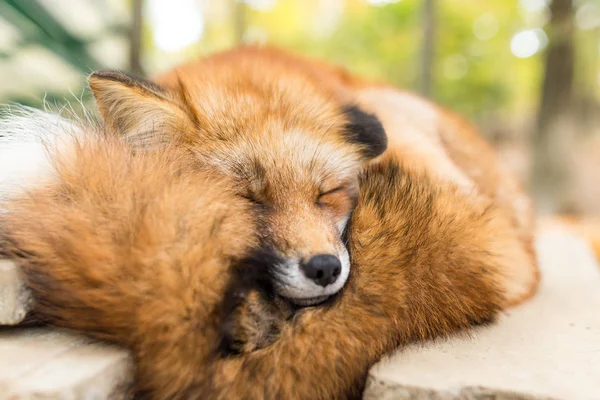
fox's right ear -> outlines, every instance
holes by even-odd
[[[107,125],[137,148],[143,148],[170,141],[173,135],[187,132],[193,128],[192,120],[171,94],[162,88],[146,80],[125,73],[112,71],[98,71],[93,73],[88,77],[89,84],[97,103],[101,115]]]

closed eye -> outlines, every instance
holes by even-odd
[[[247,200],[253,204],[258,205],[264,205],[264,203],[258,200],[254,197],[252,195],[242,194],[237,194],[241,197]]]
[[[319,203],[320,204],[322,199],[327,196],[332,195],[343,191],[347,188],[344,186],[340,186],[333,189],[320,193],[317,199],[317,203]]]
[[[324,196],[338,192],[343,191],[345,188],[345,186],[341,186],[337,187],[328,191],[320,193],[319,197]]]

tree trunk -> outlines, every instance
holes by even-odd
[[[130,33],[129,67],[131,72],[137,75],[143,75],[143,69],[141,63],[141,50],[143,15],[143,0],[132,0],[132,23]]]
[[[424,0],[423,7],[423,36],[421,62],[421,85],[420,89],[422,94],[427,97],[431,97],[432,92],[433,74],[433,66],[435,54],[435,39],[436,29],[435,0]]]
[[[551,18],[549,26],[549,45],[546,56],[545,72],[537,121],[537,128],[533,140],[534,161],[532,179],[532,190],[540,212],[545,213],[557,212],[564,207],[569,195],[571,149],[575,140],[573,131],[574,127],[571,109],[573,96],[574,68],[573,13],[572,0],[553,0],[550,6]]]

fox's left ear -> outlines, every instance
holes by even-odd
[[[378,118],[373,114],[368,113],[356,106],[348,106],[343,109],[348,121],[345,127],[344,136],[351,142],[361,146],[361,152],[365,158],[370,159],[374,158],[382,154],[387,149],[387,137],[382,124]]]
[[[166,90],[144,79],[120,72],[110,71],[98,71],[91,74],[88,80],[104,122],[137,148],[142,148],[170,141],[173,135],[186,132],[193,128],[192,120],[174,96]]]

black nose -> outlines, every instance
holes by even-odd
[[[320,254],[313,257],[306,263],[302,263],[300,267],[306,277],[312,280],[317,284],[324,287],[335,282],[341,273],[341,264],[338,258],[332,255],[326,254]]]

